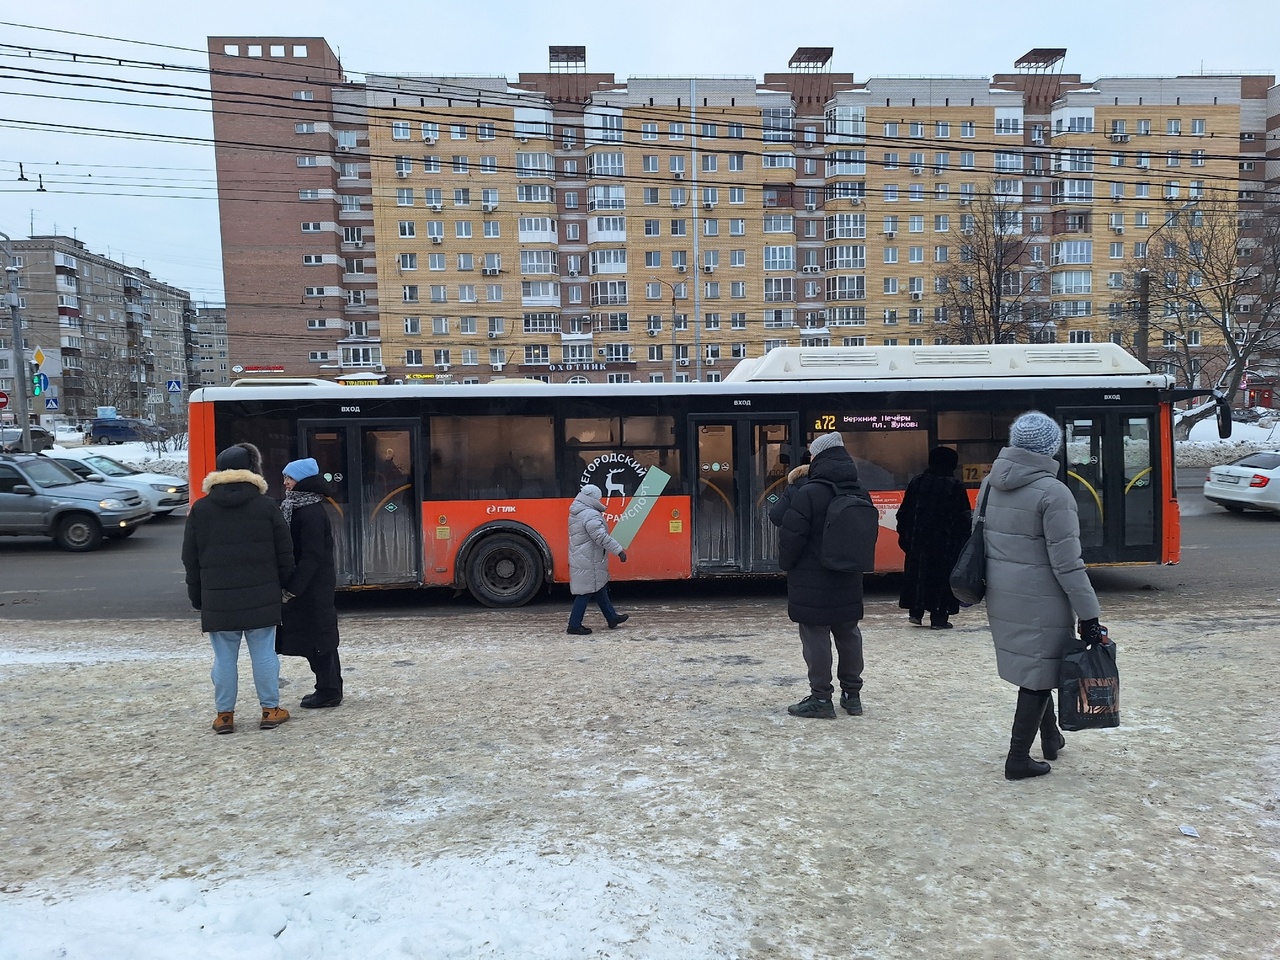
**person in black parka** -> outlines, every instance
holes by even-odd
[[[863,574],[828,570],[821,562],[823,531],[828,507],[838,492],[870,499],[858,478],[858,470],[844,446],[840,432],[821,435],[810,444],[811,463],[793,469],[788,476],[790,484],[769,511],[769,518],[779,529],[779,564],[787,574],[788,615],[798,626],[812,695],[787,709],[795,717],[834,718],[832,670],[832,641],[838,655],[837,676],[841,689],[841,706],[851,715],[862,715],[863,640],[858,624],[863,615]]]
[[[201,627],[208,633],[214,654],[213,679],[217,714],[212,728],[219,734],[233,733],[238,681],[238,654],[242,636],[248,646],[257,695],[262,708],[261,729],[272,729],[288,719],[288,712],[279,707],[279,661],[275,649],[276,627],[280,619],[283,586],[293,574],[293,558],[288,528],[274,501],[265,495],[267,484],[261,473],[261,456],[255,445],[244,443],[227,448],[217,455],[216,470],[206,477],[201,487],[206,495],[191,505],[185,525],[182,555],[190,601],[201,613]]]
[[[343,684],[339,654],[339,633],[335,602],[336,576],[332,527],[324,503],[329,491],[315,459],[308,458],[287,463],[283,471],[286,494],[281,509],[290,531],[295,571],[285,585],[282,622],[277,636],[277,651],[283,655],[305,657],[315,676],[315,691],[301,699],[300,706],[307,709],[337,707],[343,700]]]
[[[929,452],[927,470],[910,480],[897,515],[898,542],[905,554],[905,566],[899,606],[908,610],[910,623],[922,625],[924,612],[929,611],[931,629],[950,629],[949,617],[959,612],[960,605],[949,587],[950,573],[970,535],[971,505],[965,487],[954,475],[959,455],[951,448],[937,447]]]

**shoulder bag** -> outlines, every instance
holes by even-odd
[[[965,605],[972,605],[981,601],[985,595],[986,585],[985,567],[986,563],[984,530],[986,505],[990,490],[989,482],[983,494],[976,523],[973,531],[962,549],[949,577],[949,586],[955,598]]]

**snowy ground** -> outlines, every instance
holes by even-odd
[[[1049,777],[1012,785],[1001,778],[1013,692],[995,677],[985,618],[974,610],[949,634],[913,629],[885,602],[868,610],[866,716],[828,721],[795,721],[784,708],[805,693],[796,635],[778,598],[743,599],[718,616],[650,602],[621,630],[567,638],[563,610],[546,605],[508,613],[430,607],[412,619],[350,619],[342,632],[349,698],[337,711],[299,711],[278,731],[257,731],[248,665],[243,661],[238,733],[213,736],[208,651],[195,621],[0,623],[0,671],[8,748],[0,757],[0,959],[200,957],[239,960],[314,958],[848,958],[1108,956],[1250,960],[1279,957],[1280,863],[1280,712],[1266,685],[1280,667],[1278,595],[1183,609],[1152,591],[1104,598],[1124,677],[1124,726],[1072,735]],[[286,707],[310,688],[304,662],[284,659]],[[1188,448],[1223,456],[1210,424],[1199,425]],[[106,447],[107,454],[134,464],[153,462],[142,444]],[[1268,430],[1237,423],[1237,437],[1266,445]]]
[[[336,711],[301,711],[275,732],[256,729],[247,663],[235,735],[213,735],[208,650],[194,622],[0,623],[0,684],[4,690],[7,748],[0,760],[0,953],[7,958],[198,958],[401,957],[819,958],[998,957],[1272,958],[1280,954],[1275,918],[1280,910],[1280,713],[1265,681],[1280,669],[1280,598],[1179,609],[1158,593],[1133,590],[1104,598],[1124,677],[1124,726],[1072,735],[1051,776],[1011,785],[1001,777],[1014,692],[996,678],[985,618],[970,612],[947,634],[912,628],[886,600],[872,605],[867,622],[866,716],[814,722],[788,718],[784,706],[804,695],[798,640],[776,596],[687,608],[649,601],[623,629],[570,638],[555,604],[502,613],[439,606],[411,618],[348,618],[342,638],[349,697]],[[304,662],[285,659],[286,706],[310,688]]]

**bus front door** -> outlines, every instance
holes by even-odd
[[[1083,560],[1089,564],[1159,561],[1161,548],[1161,505],[1158,494],[1159,437],[1153,413],[1147,410],[1061,408],[1059,412],[1064,428],[1067,485],[1075,498],[1078,509]]]
[[[422,583],[421,517],[417,465],[419,461],[417,421],[368,423],[300,421],[302,454],[316,459],[332,490],[330,514],[334,530],[337,579],[340,586],[386,585],[414,585]]]
[[[693,565],[696,572],[706,574],[778,571],[778,532],[768,519],[768,509],[785,488],[787,473],[795,457],[794,438],[798,435],[796,419],[711,418],[693,417],[690,426],[697,479],[693,502]]]

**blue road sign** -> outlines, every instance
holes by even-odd
[[[55,397],[47,397],[45,403],[46,410],[55,411],[59,409],[59,400]]]
[[[42,372],[37,374],[40,385],[41,392],[47,392],[49,387],[49,380],[48,375]]]
[[[180,393],[182,390],[182,382],[179,380],[167,380],[167,392],[172,393]]]

